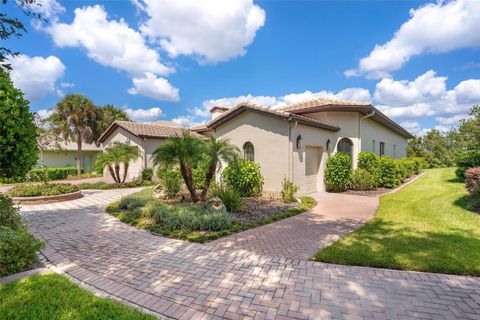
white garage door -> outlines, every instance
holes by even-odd
[[[322,147],[306,146],[306,155],[305,160],[306,158],[305,169],[305,193],[313,193],[318,191],[319,170],[321,159]]]

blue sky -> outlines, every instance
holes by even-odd
[[[41,0],[42,6],[31,8],[47,18],[48,22],[41,22],[25,17],[11,4],[6,6],[9,12],[27,22],[28,33],[21,38],[7,41],[9,46],[23,54],[12,59],[14,84],[25,92],[33,110],[45,115],[65,93],[75,92],[84,94],[100,105],[110,103],[126,109],[136,121],[174,120],[184,125],[208,121],[208,109],[215,104],[231,106],[241,101],[248,100],[274,108],[292,102],[319,97],[339,98],[371,102],[412,132],[419,134],[432,127],[443,130],[456,124],[480,98],[480,1],[449,1],[439,2],[417,1],[289,1],[211,0],[203,2],[192,0],[74,1]]]

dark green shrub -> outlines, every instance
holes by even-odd
[[[325,182],[327,191],[338,192],[344,191],[350,188],[352,181],[352,176],[351,157],[347,154],[338,152],[334,155],[329,157],[327,161],[325,172]]]
[[[103,175],[100,173],[96,173],[90,172],[92,173],[85,173],[78,175],[68,175],[66,179],[69,180],[77,180],[86,179],[100,177]]]
[[[29,184],[25,184],[23,185],[18,185],[14,187],[7,192],[7,195],[14,197],[24,197],[47,196],[51,196],[70,193],[80,190],[76,185],[66,184],[37,184],[33,185]]]
[[[456,162],[457,168],[455,173],[458,178],[463,181],[465,177],[465,171],[469,168],[480,167],[480,150],[475,150],[477,151],[469,151],[462,154],[456,159]]]
[[[416,164],[414,159],[410,158],[405,158],[401,160],[405,171],[405,178],[408,178],[412,176],[416,173]]]
[[[399,171],[400,167],[396,161],[386,156],[381,156],[379,162],[380,176],[379,183],[380,181],[380,186],[388,188],[392,188],[396,187],[401,184],[402,179],[402,175]]]
[[[372,152],[360,152],[358,156],[358,168],[360,168],[366,170],[371,173],[375,175],[378,175],[379,169],[379,158],[380,158],[376,153]]]
[[[480,199],[480,167],[475,167],[477,168],[470,168],[466,170],[465,175],[465,181],[466,187],[469,192],[473,198],[478,199]]]
[[[15,230],[20,229],[25,227],[25,224],[19,212],[18,208],[14,206],[11,198],[0,193],[0,226],[9,228]]]
[[[30,170],[28,174],[30,181],[35,181],[35,182],[39,181],[52,180],[62,180],[67,179],[68,176],[77,174],[77,169],[74,167],[66,167],[64,168],[38,168]],[[82,169],[82,173],[84,173],[84,169]]]
[[[420,157],[411,157],[413,158],[409,158],[414,162],[414,172],[415,174],[419,174],[424,168],[425,164],[424,163],[424,159]]]
[[[151,168],[143,168],[141,172],[141,180],[144,181],[152,181],[153,175],[153,169]]]
[[[0,277],[6,276],[12,274],[26,270],[32,267],[36,260],[36,252],[44,247],[43,243],[34,238],[25,228],[13,229],[1,226],[0,229]]]
[[[227,187],[223,186],[212,186],[210,193],[212,197],[217,197],[221,199],[226,208],[227,212],[233,213],[239,211],[243,206],[243,201],[239,194],[233,190]]]
[[[373,174],[366,170],[361,168],[356,168],[353,173],[352,184],[352,189],[354,190],[363,191],[372,190],[376,188],[377,188],[378,184],[377,183],[377,178]]]
[[[401,159],[394,159],[394,160],[396,171],[397,176],[400,181],[400,183],[404,181],[407,177],[407,169],[403,160]]]
[[[295,184],[285,177],[282,182],[282,188],[281,193],[282,201],[285,203],[290,203],[295,201],[295,197],[294,196],[295,194],[298,190],[298,186],[295,185]]]
[[[193,204],[187,203],[183,203],[175,205],[166,205],[155,202],[151,202],[145,209],[145,216],[153,218],[158,227],[166,231],[184,230],[193,231],[217,231],[226,229],[235,223],[236,219],[232,214],[224,212],[216,212],[207,210]]]
[[[223,171],[222,178],[227,187],[229,187],[243,197],[256,196],[261,196],[263,185],[263,178],[260,172],[260,166],[249,160],[241,159],[229,164]]]
[[[184,182],[183,178],[179,171],[180,170],[163,167],[159,167],[157,171],[157,175],[159,179],[161,185],[164,189],[165,195],[169,198],[175,198],[181,190]]]
[[[203,189],[205,185],[205,181],[208,163],[207,161],[203,160],[202,159],[192,170],[192,177],[194,185],[196,189]]]

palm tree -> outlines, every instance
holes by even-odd
[[[94,164],[95,167],[104,170],[102,169],[106,167],[116,183],[124,183],[128,175],[129,163],[139,158],[140,156],[140,150],[137,146],[133,146],[126,144],[118,142],[114,142],[113,147],[106,148],[104,153],[100,154]],[[123,165],[123,178],[120,174],[120,169],[122,163]]]
[[[48,120],[52,127],[53,132],[58,136],[62,136],[65,141],[72,141],[77,143],[77,174],[81,174],[82,164],[82,142],[91,143],[96,142],[101,132],[99,125],[102,115],[100,109],[93,104],[91,100],[84,96],[77,94],[69,94],[56,104],[54,111]]]
[[[131,121],[131,120],[127,113],[123,110],[113,105],[109,104],[100,107],[100,108],[103,114],[102,122],[101,123],[102,131],[105,131],[113,122],[117,120],[126,121]]]
[[[217,170],[218,166],[222,161],[228,163],[236,160],[240,153],[239,149],[235,145],[231,144],[228,139],[217,139],[214,137],[209,137],[207,141],[206,140],[205,156],[207,160],[207,169],[205,177],[205,184],[201,196],[204,200],[208,190]]]
[[[205,143],[199,138],[192,135],[189,130],[183,130],[182,135],[180,136],[169,138],[153,152],[153,160],[156,165],[171,165],[178,164],[183,178],[193,201],[196,202],[198,199],[192,177],[192,167],[201,159]]]

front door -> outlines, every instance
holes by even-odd
[[[310,146],[306,146],[305,169],[305,193],[313,193],[318,191],[319,180],[319,171],[321,159],[322,151],[321,147]]]

